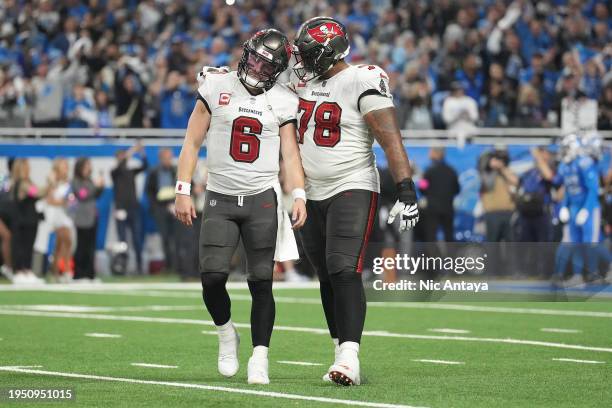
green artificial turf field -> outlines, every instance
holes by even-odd
[[[249,297],[247,289],[231,289],[233,317],[241,334],[240,371],[233,379],[222,378],[216,371],[217,339],[195,286],[143,286],[110,290],[106,289],[0,291],[0,388],[71,388],[77,399],[47,406],[203,407],[330,406],[344,403],[355,406],[496,407],[608,407],[612,397],[612,302],[556,303],[447,303],[373,304],[369,306],[361,354],[363,386],[344,388],[320,381],[333,356],[333,346],[327,334],[317,289],[277,289],[277,318],[270,351],[270,386],[246,385],[246,363],[250,354]],[[0,400],[2,406],[40,406],[40,403],[11,402]],[[150,367],[132,364],[158,365]]]

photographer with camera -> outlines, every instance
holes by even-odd
[[[508,167],[510,159],[506,148],[496,148],[495,150],[486,153],[481,156],[479,163],[479,168],[481,183],[481,200],[484,212],[484,218],[486,226],[486,241],[490,242],[511,241],[512,236],[511,231],[511,218],[515,209],[515,205],[512,195],[513,186],[518,185],[518,178]]]
[[[508,167],[510,160],[505,146],[483,154],[480,158],[478,166],[481,180],[481,188],[480,195],[483,211],[483,216],[486,228],[485,241],[491,243],[512,241],[512,217],[515,210],[515,205],[512,194],[514,188],[518,183],[518,178]],[[504,246],[490,246],[491,251],[489,258],[494,272],[500,274],[508,272],[508,265],[509,255]]]

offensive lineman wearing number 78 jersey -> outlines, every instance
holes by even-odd
[[[415,189],[407,156],[402,143],[386,73],[375,65],[348,65],[343,59],[349,52],[349,41],[346,29],[339,21],[326,17],[316,17],[305,22],[296,35],[293,50],[296,60],[293,70],[299,81],[293,81],[293,87],[299,97],[298,137],[306,181],[308,219],[301,232],[304,248],[319,277],[321,298],[330,334],[336,346],[335,361],[324,378],[343,385],[360,385],[359,347],[366,311],[365,295],[361,279],[361,271],[368,240],[376,217],[379,182],[372,145],[375,138],[384,150],[394,179],[397,184],[397,200],[389,215],[389,224],[400,215],[400,232],[412,227],[419,221]]]

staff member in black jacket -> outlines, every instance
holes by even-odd
[[[453,227],[454,213],[453,203],[454,197],[459,193],[460,189],[457,172],[445,162],[445,152],[443,147],[432,147],[429,152],[429,157],[432,163],[426,170],[419,186],[425,202],[423,214],[425,242],[435,242],[438,228],[442,228],[445,241],[450,242],[454,241],[454,225]]]
[[[138,272],[142,274],[142,224],[140,206],[136,192],[135,179],[137,175],[147,169],[148,165],[143,146],[139,142],[128,150],[121,150],[116,152],[117,165],[111,172],[113,184],[115,211],[115,217],[118,237],[122,242],[127,242],[127,230],[129,227],[136,257]],[[138,167],[132,168],[128,168],[128,161],[137,151],[140,155],[141,163]]]
[[[150,210],[162,239],[165,261],[165,265],[167,269],[174,270],[176,265],[177,241],[175,238],[177,226],[177,221],[174,215],[174,211],[176,172],[176,168],[173,163],[173,152],[168,148],[163,148],[159,150],[159,165],[152,169],[148,176],[145,189],[150,207]]]

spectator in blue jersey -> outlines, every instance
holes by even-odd
[[[193,105],[194,95],[192,90],[185,83],[184,77],[178,71],[171,71],[168,76],[160,97],[161,101],[161,128],[182,129],[186,128]]]
[[[463,68],[457,71],[455,78],[462,86],[466,95],[474,99],[480,107],[481,104],[481,100],[484,84],[484,75],[480,69],[482,64],[481,59],[475,54],[468,54],[463,63]]]
[[[358,30],[365,40],[369,39],[376,26],[378,19],[378,14],[371,10],[370,2],[366,0],[367,1],[356,2],[354,3],[353,12],[348,15],[347,22],[350,25],[354,25],[358,26]]]
[[[86,88],[81,84],[75,84],[72,91],[72,94],[64,98],[62,112],[64,120],[68,128],[84,128],[88,127],[88,123],[83,118],[82,112],[92,110],[94,106],[91,99],[88,97]]]
[[[114,126],[114,106],[109,106],[108,95],[105,91],[100,90],[95,93],[95,100],[97,113],[97,127],[102,128],[110,128]]]
[[[580,87],[588,98],[597,99],[601,93],[603,86],[603,76],[605,73],[603,65],[595,59],[591,58],[584,64],[584,73],[580,82]]]
[[[580,142],[575,135],[569,135],[564,138],[562,145],[562,161],[553,182],[556,186],[564,186],[564,196],[559,215],[560,221],[567,224],[567,233],[563,241],[571,245],[560,245],[557,255],[554,278],[557,282],[561,281],[568,262],[572,261],[574,277],[571,283],[582,283],[579,279],[579,274],[582,274],[583,282],[587,282],[597,274],[598,261],[597,248],[599,240],[601,217],[601,211],[598,197],[599,187],[599,173],[595,161],[588,155],[583,153]]]
[[[527,22],[523,20],[519,20],[516,25],[516,30],[520,38],[522,39],[521,44],[521,54],[524,60],[527,61],[531,60],[535,53],[544,51],[549,49],[552,44],[552,40],[546,29],[546,28],[542,21],[534,18]]]
[[[606,2],[602,1],[599,1],[594,4],[593,9],[593,14],[591,18],[592,23],[601,23],[605,25],[608,29],[612,30],[612,18],[610,17],[609,6],[610,5],[606,6]]]
[[[530,65],[520,71],[520,85],[524,85],[529,84],[537,89],[542,99],[541,104],[546,111],[552,107],[552,100],[556,92],[555,88],[559,77],[558,73],[550,70],[546,66],[544,56],[539,52],[535,52],[532,56]]]

